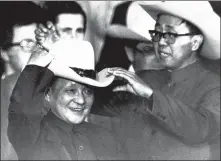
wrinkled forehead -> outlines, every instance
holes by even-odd
[[[61,15],[60,13],[57,17],[57,22],[56,20],[57,25],[61,28],[67,28],[67,27],[71,28],[75,26],[79,27],[83,27],[84,22],[84,18],[83,15],[79,14],[63,13]]]
[[[61,90],[65,88],[67,88],[76,84],[76,82],[66,79],[58,77],[55,77],[54,81],[52,85],[53,90],[56,91]]]
[[[88,85],[84,84],[83,84],[70,80],[62,78],[59,78],[57,77],[52,85],[52,88],[54,92],[57,92],[70,89],[73,88],[83,89],[84,88],[94,88]]]
[[[20,26],[14,26],[13,29],[13,34],[12,43],[19,42],[25,39],[30,39],[35,40],[35,34],[34,32],[37,27],[37,26],[34,22],[33,24]]]
[[[171,30],[181,27],[186,27],[186,24],[182,22],[185,22],[185,20],[179,17],[173,16],[174,15],[164,14],[159,14],[156,22],[155,28],[162,28],[166,30]]]

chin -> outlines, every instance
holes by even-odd
[[[68,119],[68,121],[69,123],[74,124],[79,124],[83,122],[84,120],[84,118],[82,116],[81,118],[77,118],[71,119],[72,118]]]
[[[175,64],[171,61],[169,60],[161,60],[160,63],[163,67],[168,68],[173,68]]]

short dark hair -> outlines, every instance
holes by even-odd
[[[56,76],[54,76],[47,86],[47,87],[44,92],[46,96],[47,93],[48,95],[49,90],[52,89],[54,90],[56,85],[56,83],[58,79],[58,77]]]
[[[193,32],[198,34],[202,34],[203,33],[199,30],[201,29],[198,29],[195,25],[188,21],[182,18],[179,18],[182,20],[180,24],[180,25],[184,23],[186,23],[187,27],[189,28],[190,32]],[[157,19],[159,19],[160,16],[165,14],[163,13],[161,13],[157,15]],[[170,15],[173,16],[175,15]],[[176,15],[175,17],[177,17]]]
[[[202,35],[204,38],[204,36],[200,29],[195,26],[195,25],[190,22],[186,20],[184,20],[180,23],[183,24],[181,23],[186,23],[187,27],[188,27],[190,32],[195,33],[199,35]],[[201,52],[203,46],[204,40],[200,45],[200,46],[197,51],[200,52]]]
[[[18,26],[29,25],[33,23],[44,23],[46,19],[44,19],[48,16],[46,16],[44,10],[38,5],[33,2],[27,1],[2,1],[4,2],[0,2],[0,17],[1,25],[0,41],[0,45],[4,50],[4,45],[11,42],[13,37],[13,27]]]
[[[194,25],[190,22],[186,20],[183,19],[181,23],[181,24],[186,23],[187,27],[188,27],[190,32],[197,33],[198,34],[202,34],[201,30],[199,29]]]
[[[81,6],[77,2],[73,1],[46,1],[44,5],[45,9],[47,10],[49,17],[49,19],[53,21],[55,24],[57,16],[62,13],[81,14],[83,16],[84,22],[84,32],[86,29],[87,18],[85,13]]]

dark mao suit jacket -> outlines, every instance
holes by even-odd
[[[46,68],[28,64],[19,77],[11,97],[11,101],[9,109],[9,122],[8,133],[9,139],[16,151],[19,159],[32,159],[36,160],[41,159],[46,160],[50,160],[54,159],[59,160],[81,160],[88,159],[92,160],[119,159],[124,159],[124,151],[120,142],[115,135],[111,133],[107,130],[96,125],[85,122],[79,125],[71,125],[57,118],[51,111],[47,111],[47,105],[43,99],[44,91],[54,76],[52,72]]]

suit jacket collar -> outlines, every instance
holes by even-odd
[[[84,122],[80,124],[71,124],[67,123],[59,118],[50,110],[49,111],[46,116],[45,116],[43,120],[43,124],[47,124],[46,125],[50,124],[51,128],[52,126],[51,130],[50,135],[47,136],[47,139],[51,141],[57,141],[61,142],[62,141],[61,138],[63,138],[65,134],[69,134],[71,133],[75,134],[77,133],[83,135],[87,135],[88,129],[89,128],[91,128],[91,126],[94,126],[86,122]]]
[[[180,82],[188,80],[198,76],[201,72],[202,68],[203,68],[200,60],[197,61],[190,65],[182,69],[173,71],[170,74],[170,81],[179,83]]]

